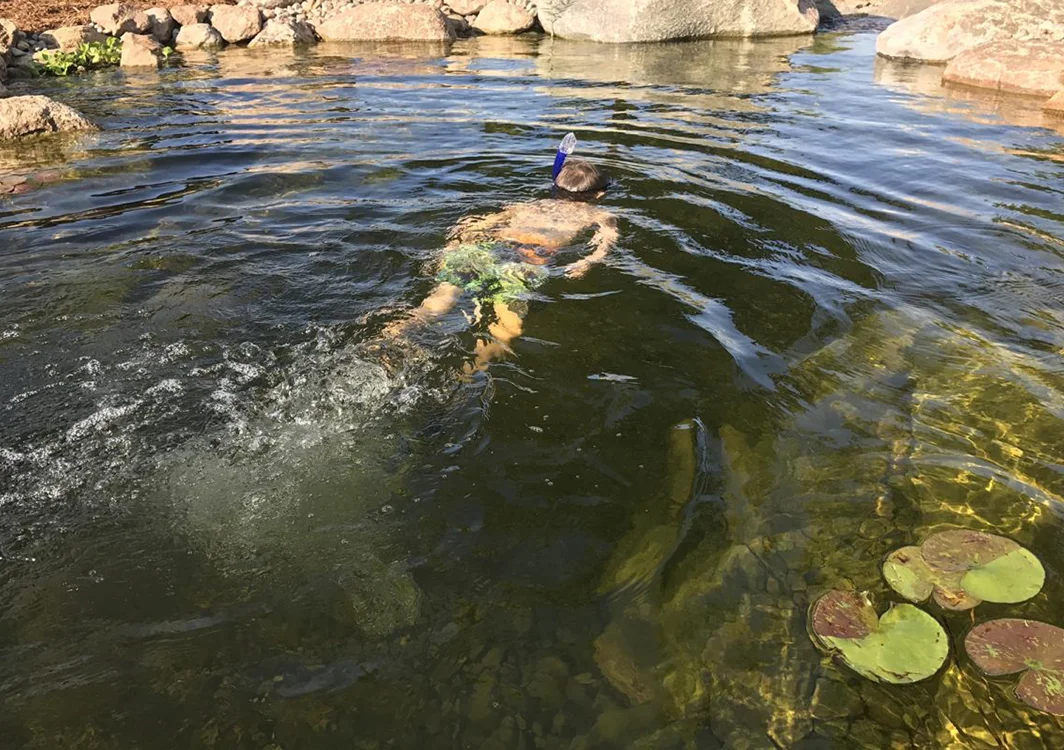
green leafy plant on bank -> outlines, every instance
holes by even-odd
[[[56,50],[43,52],[36,56],[38,72],[45,75],[62,76],[118,65],[121,61],[122,43],[119,39],[112,37],[103,42],[94,42],[82,44],[75,51],[66,51]],[[163,47],[162,54],[164,59],[168,58],[174,53],[170,47]]]

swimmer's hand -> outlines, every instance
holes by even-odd
[[[586,274],[593,264],[585,258],[568,265],[564,269],[565,276],[570,279],[579,279],[586,275]]]

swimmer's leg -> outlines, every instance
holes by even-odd
[[[391,324],[384,331],[385,337],[396,337],[402,334],[411,327],[429,322],[445,314],[453,308],[462,294],[462,289],[456,285],[444,282],[437,286],[429,296],[425,298],[419,307],[402,319]]]
[[[510,343],[522,334],[523,328],[523,320],[521,316],[503,302],[494,302],[495,322],[488,326],[488,330],[491,335],[491,341],[477,341],[475,360],[466,367],[467,373],[484,370],[491,361],[503,358],[506,354],[511,352]]]

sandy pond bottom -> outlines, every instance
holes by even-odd
[[[534,40],[472,40],[445,51],[324,46],[295,55],[230,51],[149,77],[111,73],[43,84],[46,92],[85,111],[105,128],[90,139],[43,141],[0,154],[0,162],[46,173],[46,185],[0,203],[0,739],[3,748],[906,748],[1064,748],[1062,722],[1018,703],[1009,678],[984,679],[958,648],[973,620],[932,609],[951,637],[949,666],[932,679],[907,688],[870,684],[819,654],[805,631],[809,601],[828,587],[869,589],[881,608],[895,600],[877,570],[885,554],[945,527],[972,527],[1010,536],[1034,551],[1048,571],[1044,591],[1021,606],[980,605],[974,619],[1023,615],[1064,626],[1061,447],[1064,443],[1064,168],[1060,132],[1009,124],[1033,109],[938,92],[922,70],[875,63],[871,31],[793,40],[608,48]],[[570,129],[617,180],[603,204],[618,215],[622,241],[609,262],[578,281],[552,278],[533,302],[514,354],[470,381],[457,377],[485,332],[468,305],[414,335],[409,347],[378,352],[372,340],[431,288],[430,264],[455,220],[545,194],[555,143]]]

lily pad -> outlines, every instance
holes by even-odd
[[[949,651],[948,637],[939,622],[925,612],[909,604],[896,605],[879,618],[867,595],[832,590],[814,602],[811,614],[811,627],[816,643],[833,652],[848,666],[860,675],[874,681],[901,684],[913,683],[933,676],[945,664]]]
[[[883,575],[887,582],[898,594],[915,603],[921,603],[932,597],[944,609],[957,611],[971,609],[984,601],[999,603],[1018,603],[1034,597],[1044,585],[1045,570],[1035,555],[1010,539],[974,530],[951,530],[932,535],[921,545],[901,548],[892,553],[883,564]]]
[[[1034,708],[1059,716],[1064,716],[1064,629],[1043,622],[1014,618],[1006,618],[983,623],[972,628],[965,640],[966,651],[974,663],[988,675],[998,676],[1024,672],[1016,687],[1016,696]]]

